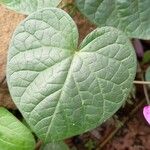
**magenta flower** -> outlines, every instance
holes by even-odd
[[[149,106],[145,106],[143,109],[143,114],[147,122],[150,124],[150,104]]]

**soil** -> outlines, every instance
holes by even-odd
[[[140,110],[139,112],[135,113],[137,114],[133,116],[135,117],[131,119],[116,135],[104,148],[104,149],[109,150],[150,150],[150,129],[148,124],[147,124],[142,116],[142,114]]]
[[[1,71],[0,78],[0,82],[3,79],[5,75],[6,61],[7,54],[8,44],[10,40],[10,38],[13,32],[16,27],[20,22],[22,20],[26,17],[25,16],[18,14],[8,10],[1,6],[0,7],[0,73]]]
[[[137,95],[138,99],[136,98],[131,100],[133,104],[132,105],[128,104],[123,108],[120,109],[116,114],[118,118],[115,117],[111,118],[103,124],[97,128],[91,131],[84,134],[67,139],[66,142],[71,148],[76,148],[79,150],[101,150],[99,149],[106,150],[150,150],[150,126],[146,122],[143,117],[142,113],[142,109],[145,104],[145,99],[141,104],[141,100],[144,96],[142,87],[136,87],[137,91]],[[9,44],[10,39],[14,30],[19,23],[26,17],[24,16],[8,10],[2,6],[0,6],[0,106],[6,107],[10,109],[16,109],[16,108],[10,97],[5,78],[6,61],[7,55],[7,51]],[[80,37],[79,41],[81,42],[84,37],[90,32],[95,29],[95,26],[88,22],[79,12],[75,12],[75,15],[71,14],[75,21],[78,27],[79,31]],[[138,109],[135,108],[139,105]]]
[[[20,22],[22,20],[26,17],[25,16],[17,14],[17,13],[10,11],[1,6],[0,7],[0,83],[3,83],[0,86],[0,106],[4,106],[5,107],[14,109],[16,108],[14,104],[11,100],[8,89],[6,84],[5,77],[6,64],[7,58],[7,52],[9,44],[10,38],[13,32],[16,27]]]

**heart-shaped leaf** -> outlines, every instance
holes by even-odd
[[[95,24],[101,27],[104,26],[112,26],[117,28],[123,31],[130,37],[146,39],[150,39],[150,10],[149,8],[150,4],[150,0],[101,0],[76,0],[76,3],[78,7],[85,16]]]
[[[0,149],[3,150],[33,150],[35,145],[35,143],[34,138],[31,132],[17,119],[8,111],[5,109],[1,107],[0,108]]]
[[[14,10],[18,12],[22,12],[21,13],[29,15],[29,14],[34,12],[40,9],[48,7],[54,7],[58,6],[61,1],[62,0],[0,0],[0,4],[2,4],[9,8],[10,9]]]
[[[56,8],[52,8],[39,11],[27,17],[16,30],[13,36],[9,50],[9,53],[7,69],[7,78],[10,92],[14,101],[24,116],[31,127],[39,137],[45,141],[45,142],[61,140],[74,135],[79,134],[96,127],[114,114],[126,99],[130,90],[135,75],[136,65],[135,53],[127,37],[119,31],[111,27],[105,27],[96,29],[86,37],[78,49],[78,33],[77,28],[74,22],[68,14],[62,10]]]

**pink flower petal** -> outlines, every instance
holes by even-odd
[[[150,124],[150,106],[145,106],[143,109],[143,114],[147,122]]]

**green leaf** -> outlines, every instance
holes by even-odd
[[[48,7],[57,7],[61,1],[62,0],[0,0],[0,4],[2,4],[9,8],[9,9],[14,10],[21,13],[28,15],[40,9]]]
[[[143,63],[150,63],[150,50],[149,50],[145,52],[144,55],[143,59]]]
[[[126,33],[129,37],[145,39],[150,39],[150,12],[149,5],[150,7],[150,0],[101,0],[76,0],[76,2],[77,6],[84,15],[91,21],[98,26],[102,27],[103,26],[112,26],[117,28],[121,30]]]
[[[8,111],[4,108],[0,107],[0,150],[2,147],[2,150],[34,150],[35,142],[32,133],[16,118]]]
[[[44,146],[42,146],[41,150],[69,150],[68,146],[63,142],[58,142],[56,143],[51,143],[47,144]]]
[[[78,33],[76,25],[70,16],[62,10],[55,8],[50,8],[39,11],[27,17],[16,30],[13,36],[9,50],[9,53],[7,67],[7,79],[10,92],[15,103],[26,119],[28,123],[38,136],[46,142],[51,141],[58,141],[74,135],[82,133],[96,127],[115,113],[126,99],[130,91],[136,70],[136,62],[135,53],[130,42],[126,36],[121,32],[111,27],[105,27],[96,29],[86,37],[78,49]]]
[[[146,81],[150,81],[150,67],[148,67],[146,71],[145,77]]]

